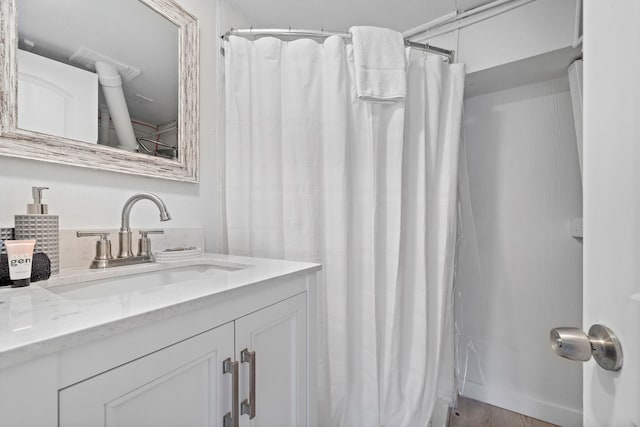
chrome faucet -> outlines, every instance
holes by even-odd
[[[164,203],[157,195],[150,193],[141,193],[133,196],[126,201],[122,211],[122,217],[121,228],[119,232],[119,252],[117,257],[113,258],[111,251],[111,241],[109,240],[110,232],[107,230],[77,232],[77,237],[84,237],[91,236],[100,237],[96,244],[96,255],[89,268],[96,269],[114,267],[137,264],[155,262],[155,258],[152,253],[151,248],[151,241],[148,234],[162,234],[164,230],[140,230],[140,238],[138,244],[138,253],[134,256],[132,249],[132,233],[130,227],[130,212],[134,204],[140,200],[147,199],[155,203],[160,212],[160,221],[169,221],[171,218]]]
[[[132,233],[130,227],[130,212],[134,204],[139,201],[145,199],[149,200],[155,203],[160,212],[160,221],[167,221],[172,219],[163,201],[156,195],[152,193],[140,193],[129,198],[124,204],[121,217],[121,228],[119,234],[119,252],[117,258],[129,258],[134,256],[132,250]]]

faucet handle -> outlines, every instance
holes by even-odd
[[[139,232],[142,238],[148,238],[148,235],[151,234],[164,234],[164,230],[160,229],[150,229],[146,230],[139,230]]]
[[[101,238],[96,242],[96,253],[94,259],[92,263],[92,268],[95,268],[94,265],[98,265],[100,261],[108,260],[113,258],[112,256],[111,249],[110,232],[106,231],[77,231],[76,234],[77,237],[91,237],[93,236]]]
[[[151,249],[151,239],[147,236],[150,234],[163,234],[165,230],[159,229],[149,229],[147,230],[139,230],[141,237],[138,242],[138,252],[137,256],[149,256],[152,254]]]
[[[108,231],[77,231],[76,233],[77,237],[89,237],[93,236],[100,237],[100,240],[109,240],[109,238],[111,233]]]

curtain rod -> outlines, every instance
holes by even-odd
[[[405,38],[413,38],[417,36],[427,36],[430,38],[438,36],[454,30],[462,28],[520,7],[532,2],[536,0],[497,0],[463,11],[455,11],[402,33]]]
[[[234,29],[232,28],[221,37],[226,40],[230,36],[250,37],[253,36],[282,36],[318,38],[326,38],[332,36],[336,36],[351,40],[351,34],[347,32],[338,32],[321,30],[291,29]],[[450,63],[454,61],[455,51],[442,48],[424,43],[420,43],[405,39],[404,42],[405,46],[447,57]]]

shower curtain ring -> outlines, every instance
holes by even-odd
[[[250,32],[252,45],[254,45],[255,39],[255,34],[253,34],[253,26],[250,26],[249,31]]]

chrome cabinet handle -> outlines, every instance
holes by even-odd
[[[231,357],[223,361],[223,374],[232,373],[232,407],[231,411],[224,415],[223,422],[223,427],[238,427],[239,425],[238,403],[239,385],[239,363],[231,361]]]
[[[241,351],[241,363],[249,363],[250,376],[249,383],[249,399],[244,399],[241,405],[241,414],[245,414],[249,415],[249,419],[253,419],[256,415],[256,355],[255,351],[248,351],[248,348]]]

